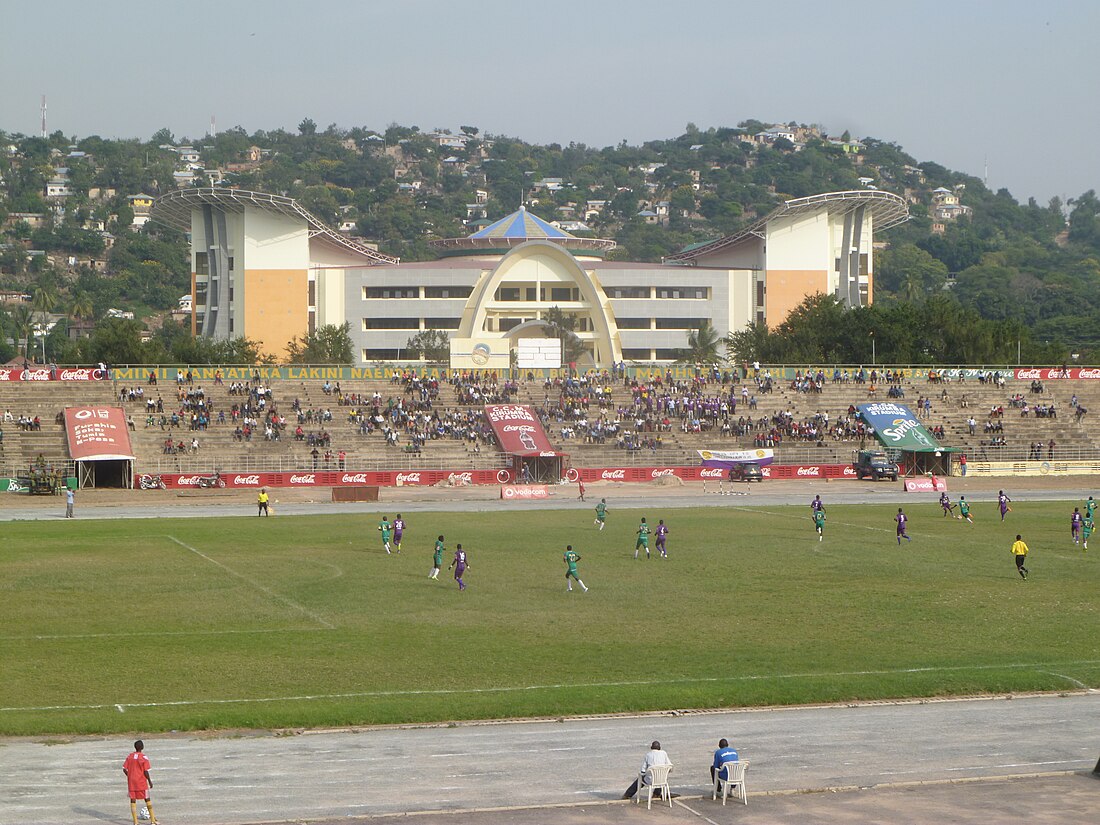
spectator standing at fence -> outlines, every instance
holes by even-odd
[[[65,518],[74,518],[74,506],[75,502],[74,491],[70,488],[66,488],[65,494],[66,496],[66,503]]]

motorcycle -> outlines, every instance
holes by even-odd
[[[145,474],[139,477],[139,488],[143,490],[157,489],[166,490],[167,486],[159,475],[151,475]]]
[[[197,486],[204,489],[213,488],[225,488],[225,481],[221,478],[220,473],[216,473],[211,476],[200,476],[197,480]]]

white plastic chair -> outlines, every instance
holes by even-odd
[[[651,778],[648,784],[644,782],[645,772],[640,773],[637,790],[634,799],[635,803],[639,803],[643,792],[648,792],[647,809],[651,809],[653,795],[655,790],[661,791],[664,799],[668,801],[670,809],[672,806],[672,795],[667,778],[673,766],[670,764],[650,766],[649,773]]]
[[[747,794],[745,786],[745,772],[749,765],[749,761],[732,761],[723,763],[720,769],[715,772],[715,782],[711,800],[716,800],[720,791],[722,795],[722,804],[725,805],[732,786],[735,797],[739,797],[747,806]],[[727,773],[727,779],[722,779],[720,775],[724,769]]]

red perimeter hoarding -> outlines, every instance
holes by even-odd
[[[35,367],[26,369],[7,367],[0,367],[0,382],[25,381],[62,381],[66,382],[83,381],[99,381],[108,380],[108,372],[102,369],[94,368],[62,368],[52,369],[48,367]]]
[[[70,455],[74,460],[113,460],[134,458],[123,409],[118,407],[69,407],[64,410],[65,423]]]

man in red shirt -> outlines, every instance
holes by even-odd
[[[143,753],[143,740],[139,740],[134,743],[135,750],[126,759],[122,769],[127,778],[131,812],[134,825],[138,825],[138,819],[137,800],[142,799],[149,812],[150,825],[156,825],[156,818],[149,797],[149,790],[153,784],[149,773],[150,762]]]

